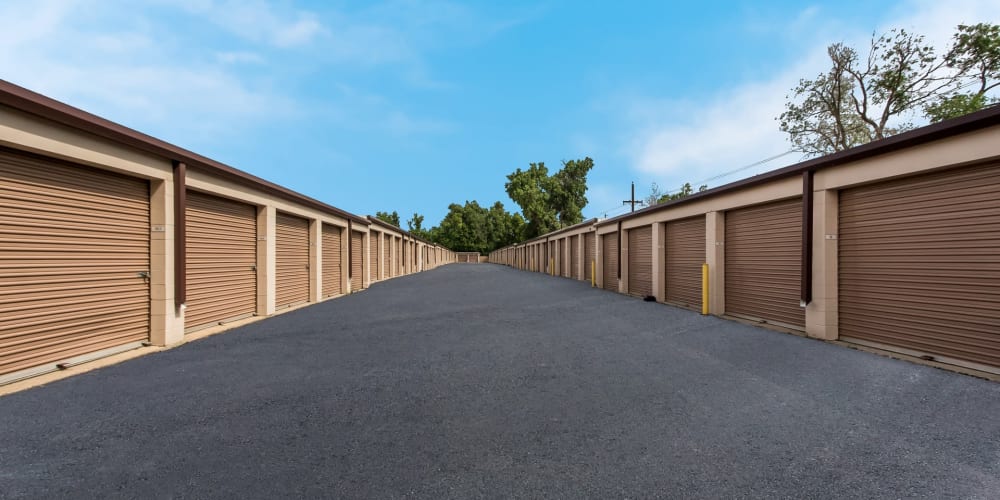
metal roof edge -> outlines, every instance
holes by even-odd
[[[446,247],[424,239],[415,235],[408,231],[381,220],[374,216],[368,215],[367,218],[370,223],[395,231],[410,238],[423,243],[427,245],[452,251]]]
[[[1000,107],[991,107],[979,111],[919,128],[883,139],[867,143],[850,149],[811,159],[744,179],[739,180],[681,198],[638,210],[634,212],[602,220],[596,223],[596,228],[604,226],[720,194],[741,189],[800,174],[806,171],[816,171],[896,151],[902,149],[950,137],[1000,124]]]
[[[0,78],[0,104],[76,129],[174,161],[182,162],[189,166],[219,176],[322,211],[368,225],[368,221],[364,218],[253,175],[135,130],[6,81]]]
[[[552,236],[573,230],[584,226],[596,224],[598,223],[599,219],[595,217],[576,224],[555,230],[550,232],[522,242],[514,244],[514,246],[521,245],[533,242],[552,237]]]

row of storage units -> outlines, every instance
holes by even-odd
[[[377,281],[429,269],[455,260],[455,254],[376,219],[357,216],[0,80],[0,384],[145,344],[168,345],[183,341],[185,335],[212,326],[359,291]]]
[[[457,262],[464,263],[480,263],[480,254],[477,252],[457,252]]]
[[[489,261],[526,270],[587,281],[605,289],[713,314],[747,320],[828,340],[839,340],[987,372],[1000,373],[1000,109],[996,107],[828,156],[808,161],[612,219],[589,221],[493,252]]]

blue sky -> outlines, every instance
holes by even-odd
[[[585,217],[619,214],[632,180],[641,196],[654,181],[667,190],[714,176],[789,150],[773,118],[781,112],[785,95],[800,77],[812,77],[824,68],[825,46],[841,40],[861,47],[872,32],[900,26],[921,33],[943,48],[957,23],[1000,22],[1000,3],[994,0],[774,2],[422,1],[350,2],[335,1],[113,0],[5,0],[0,3],[0,77],[278,183],[357,214],[397,210],[405,218],[417,211],[433,226],[445,215],[448,203],[502,201],[509,210],[518,209],[502,190],[506,174],[540,160],[555,170],[564,159],[594,157]],[[790,155],[709,183],[717,185],[797,161],[797,155]]]

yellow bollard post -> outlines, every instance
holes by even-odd
[[[554,276],[554,258],[550,258],[549,268],[550,276]]]
[[[591,282],[592,287],[596,287],[596,261],[592,260],[591,265],[592,263]]]
[[[702,270],[702,314],[705,315],[709,314],[709,266],[707,263],[703,263]]]

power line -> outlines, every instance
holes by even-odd
[[[694,185],[703,185],[709,182],[723,178],[752,168],[769,162],[793,153],[798,152],[795,150],[788,150],[788,151],[769,157],[735,169],[730,171],[725,172],[694,183]],[[680,192],[684,190],[683,186],[680,188],[666,192],[665,194],[672,194]]]
[[[790,150],[785,152],[745,165],[733,170],[718,174],[696,183],[694,185],[700,185],[732,175],[774,160],[796,152],[795,150]],[[624,205],[616,206],[596,212],[598,214],[603,214],[605,218],[610,216],[614,216],[628,208],[628,202]],[[683,191],[683,187],[677,189],[665,192],[664,194],[673,194]]]

